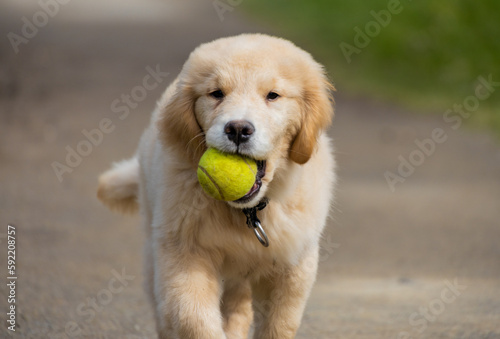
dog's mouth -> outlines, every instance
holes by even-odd
[[[232,202],[239,203],[246,203],[252,200],[259,192],[261,188],[262,184],[262,179],[265,175],[266,169],[266,161],[264,160],[259,160],[257,161],[256,162],[257,166],[257,170],[256,179],[254,184],[247,194],[246,194],[241,198],[238,199]]]

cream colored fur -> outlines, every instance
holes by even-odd
[[[111,209],[126,213],[128,212],[133,213],[137,211],[138,207],[137,196],[138,198],[139,172],[139,163],[137,157],[132,158],[114,164],[112,169],[100,176],[99,181],[99,185],[97,194],[99,199],[107,206]]]
[[[107,206],[130,208],[138,186],[138,199],[147,238],[145,249],[146,288],[154,308],[160,338],[246,338],[253,324],[255,338],[293,338],[300,324],[304,308],[316,276],[320,236],[330,210],[335,178],[329,137],[325,133],[333,116],[331,93],[333,88],[327,80],[320,65],[307,53],[285,40],[263,35],[249,34],[219,40],[202,45],[192,53],[179,75],[160,100],[149,127],[142,136],[136,158],[121,163],[100,177],[99,197]],[[267,167],[260,192],[252,201],[242,204],[217,201],[204,194],[197,180],[196,169],[200,156],[208,146],[231,152],[237,151],[258,160],[266,160]],[[255,206],[264,196],[270,199],[269,205],[258,214],[271,243],[268,248],[263,247],[246,224],[241,208]],[[236,119],[250,120],[256,130],[250,143],[236,149],[223,133],[224,123]],[[215,99],[209,94],[220,88],[225,94],[223,101]],[[272,90],[281,95],[275,100],[267,100],[266,95]]]

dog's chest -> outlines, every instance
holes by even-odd
[[[221,277],[229,279],[241,279],[256,280],[262,276],[271,274],[278,265],[276,259],[272,258],[272,256],[264,255],[255,255],[248,251],[240,251],[240,255],[227,255],[224,260],[221,267]]]

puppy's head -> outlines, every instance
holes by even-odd
[[[307,162],[314,153],[318,137],[330,125],[333,114],[331,91],[333,87],[326,78],[322,67],[307,53],[286,40],[263,35],[253,34],[220,39],[200,46],[190,56],[170,93],[166,97],[160,121],[161,135],[168,147],[177,147],[186,159],[196,165],[206,147],[213,147],[225,152],[242,154],[257,160],[259,171],[254,189],[243,198],[230,204],[236,207],[248,207],[257,204],[265,194],[275,172],[291,161],[301,165]]]

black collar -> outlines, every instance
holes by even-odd
[[[269,247],[269,241],[267,236],[264,230],[261,225],[260,221],[257,217],[257,212],[265,208],[269,204],[269,199],[265,197],[255,206],[251,208],[245,208],[242,210],[246,217],[247,218],[246,222],[248,227],[254,230],[254,233],[261,244],[265,247]]]

